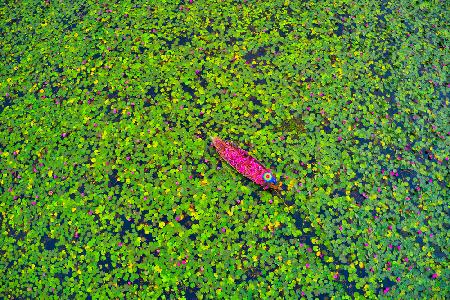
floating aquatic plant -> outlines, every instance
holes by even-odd
[[[1,3],[2,65],[0,72],[0,270],[0,299],[38,298],[75,299],[95,298],[202,299],[298,298],[413,299],[448,298],[449,258],[448,202],[449,194],[449,148],[448,15],[445,1],[222,1],[41,1],[30,0]],[[243,149],[252,149],[251,156],[274,166],[285,189],[279,198],[248,181],[222,170],[227,167],[210,147],[209,131],[234,141]]]

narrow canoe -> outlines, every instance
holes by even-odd
[[[271,188],[278,190],[281,185],[281,183],[277,185],[277,181],[271,170],[265,167],[255,158],[248,154],[248,152],[236,146],[217,137],[212,137],[212,143],[220,156],[238,172],[264,188],[264,189]]]

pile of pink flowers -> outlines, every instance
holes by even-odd
[[[253,157],[249,155],[247,151],[241,149],[228,142],[226,142],[217,137],[213,137],[212,142],[217,151],[222,158],[226,161],[235,169],[240,173],[250,179],[257,184],[267,188],[267,182],[263,177],[266,173],[270,173],[273,176],[270,169],[265,168],[264,166]]]

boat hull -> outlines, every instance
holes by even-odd
[[[269,173],[271,174],[271,170],[265,167],[255,158],[248,154],[248,152],[235,146],[232,143],[224,141],[217,137],[212,137],[212,143],[215,148],[220,156],[237,171],[257,184],[264,187],[269,187],[270,183],[267,182],[264,178],[264,174]]]

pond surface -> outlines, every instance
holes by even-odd
[[[444,1],[412,3],[408,1],[320,1],[178,1],[130,3],[63,1],[25,1],[3,9],[9,11],[1,21],[3,62],[0,95],[0,196],[1,227],[0,262],[4,275],[0,281],[0,298],[94,299],[102,298],[187,299],[299,299],[447,298],[449,291],[449,224],[448,220],[450,129],[448,65],[448,15]],[[233,142],[271,169],[284,186],[281,194],[262,189],[221,160],[211,144],[211,135]]]

